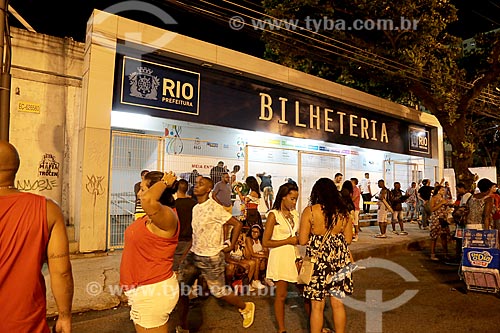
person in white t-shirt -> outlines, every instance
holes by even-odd
[[[183,285],[192,286],[197,277],[202,274],[205,278],[212,295],[238,308],[240,313],[243,317],[243,327],[248,329],[253,323],[255,308],[254,302],[245,302],[238,296],[233,293],[230,287],[225,285],[225,252],[229,252],[234,249],[241,231],[242,224],[220,205],[209,196],[215,184],[211,178],[203,177],[195,184],[194,193],[198,200],[198,204],[193,207],[192,216],[192,226],[193,232],[191,249],[180,266],[178,281]],[[185,332],[188,328],[187,320],[189,308],[189,299],[186,292],[179,298],[180,326],[175,329],[179,332]],[[224,236],[231,225],[233,227],[231,240],[229,245],[225,244]]]
[[[372,197],[371,188],[371,183],[369,177],[369,173],[365,173],[364,175],[365,179],[364,177],[360,182],[360,185],[361,195],[363,199],[363,213],[368,214],[370,209],[370,205],[365,202],[371,201]]]

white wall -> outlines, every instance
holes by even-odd
[[[77,143],[76,129],[78,125],[81,99],[81,82],[83,58],[83,44],[76,42],[69,38],[57,38],[12,27],[12,71],[10,117],[10,141],[18,149],[21,159],[21,165],[16,180],[16,185],[22,190],[47,196],[61,204],[65,218],[70,225],[74,222],[73,202],[75,199],[74,186],[77,161],[75,155]],[[20,104],[24,105],[28,104],[36,108],[38,112],[24,112]],[[44,175],[49,166],[54,173]]]

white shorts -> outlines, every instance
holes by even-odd
[[[387,223],[387,210],[384,208],[380,207],[378,211],[377,218],[377,222],[380,223]]]
[[[128,303],[131,307],[130,314],[130,318],[135,324],[145,328],[154,328],[159,327],[167,323],[170,315],[177,303],[179,296],[179,286],[175,273],[171,278],[157,283],[147,285],[143,285],[124,292],[128,299]]]

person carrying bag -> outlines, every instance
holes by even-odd
[[[314,265],[317,260],[317,256],[322,254],[321,249],[323,245],[329,236],[332,228],[330,227],[327,232],[324,236],[321,244],[318,249],[312,256],[306,255],[302,258],[298,276],[297,283],[300,284],[309,285],[311,280],[314,269]],[[311,211],[312,213],[312,206]]]

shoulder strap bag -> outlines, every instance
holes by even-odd
[[[332,224],[328,229],[324,236],[322,241],[320,245],[311,257],[307,255],[302,259],[302,264],[299,271],[297,282],[299,284],[309,285],[311,280],[314,269],[314,265],[317,260],[317,255],[321,253],[321,249],[323,245],[327,238],[329,238],[331,230],[333,226],[333,222]],[[313,218],[312,205],[311,208],[311,220],[314,221]]]

